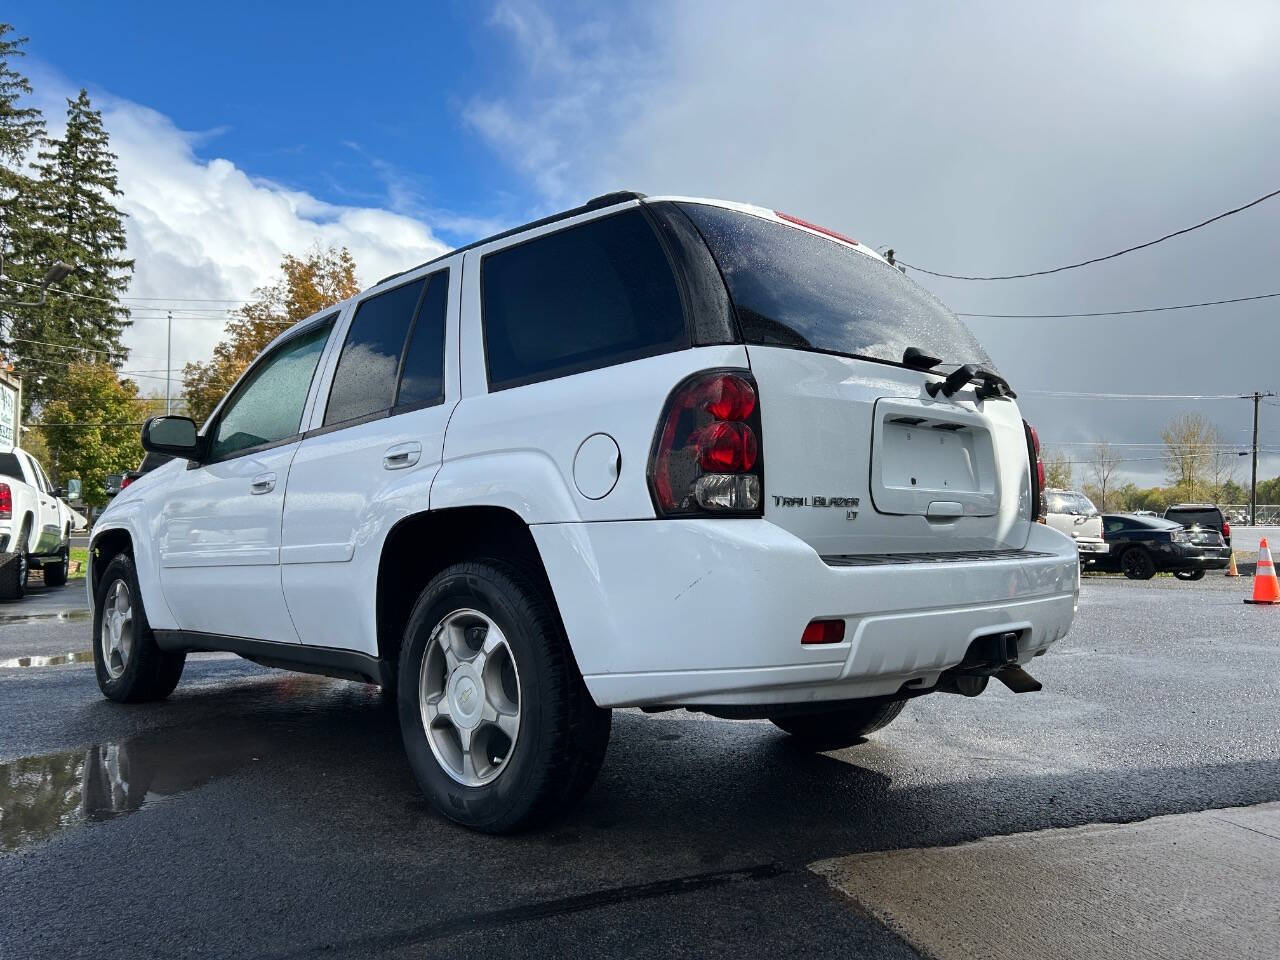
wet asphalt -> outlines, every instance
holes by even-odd
[[[1029,668],[1046,690],[1019,696],[994,687],[975,700],[940,694],[913,702],[893,725],[859,746],[827,754],[800,753],[768,723],[722,721],[682,712],[653,715],[619,710],[603,773],[583,805],[540,833],[505,839],[471,834],[440,819],[424,803],[403,760],[395,720],[372,687],[264,669],[228,656],[192,657],[178,691],[162,705],[122,706],[101,699],[89,663],[0,667],[0,956],[362,957],[367,956],[916,956],[897,935],[858,909],[807,868],[814,861],[853,853],[950,844],[999,835],[1280,800],[1280,609],[1244,606],[1248,581],[1212,576],[1198,583],[1090,579],[1073,634]],[[19,618],[52,610],[38,604],[0,607],[0,661],[88,649],[89,625],[81,619]]]

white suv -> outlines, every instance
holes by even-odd
[[[978,695],[992,675],[1019,691],[1040,687],[1020,668],[1069,631],[1080,581],[1073,541],[1037,521],[1042,480],[1037,441],[976,339],[934,298],[860,243],[767,209],[712,201],[613,194],[412,268],[287,330],[253,363],[199,432],[189,419],[155,418],[143,429],[146,449],[178,457],[122,490],[94,528],[90,575],[98,682],[108,698],[131,701],[162,698],[176,686],[188,650],[228,650],[263,664],[377,683],[396,696],[406,751],[420,785],[443,815],[481,830],[504,831],[545,819],[587,790],[604,758],[612,707],[687,708],[722,716],[765,718],[810,744],[849,744],[895,717],[907,699],[936,691]]]

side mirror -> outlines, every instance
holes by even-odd
[[[78,478],[71,478],[67,483],[67,498],[71,500],[79,500],[82,492],[82,481]]]
[[[170,416],[161,416],[148,419],[143,427],[141,440],[143,448],[148,451],[165,454],[190,460],[199,459],[199,442],[195,422],[188,417]]]
[[[58,486],[53,489],[53,494],[56,499],[66,499],[68,495],[67,488],[62,486]]]

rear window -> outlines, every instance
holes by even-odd
[[[21,469],[17,456],[11,452],[0,452],[0,476],[4,476],[25,482],[23,472]]]
[[[705,204],[687,203],[680,206],[693,219],[709,245],[728,286],[744,340],[749,344],[794,347],[900,363],[906,347],[914,346],[952,365],[975,363],[992,368],[991,360],[970,331],[939,300],[889,265],[846,246],[798,228],[737,211]]]
[[[1215,509],[1182,509],[1170,508],[1165,515],[1166,519],[1172,520],[1184,526],[1198,525],[1216,528],[1220,526],[1222,521],[1221,513]]]
[[[687,348],[689,343],[679,288],[662,246],[641,211],[634,209],[532,239],[483,257],[481,269],[485,347],[490,390],[499,390]]]
[[[1129,522],[1135,526],[1141,526],[1156,529],[1172,529],[1182,527],[1179,523],[1157,517],[1146,516],[1132,517]]]
[[[1075,492],[1045,491],[1044,498],[1047,512],[1051,513],[1088,516],[1095,516],[1098,512],[1094,504],[1082,494]]]

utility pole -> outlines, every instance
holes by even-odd
[[[1255,391],[1252,395],[1247,395],[1245,399],[1253,399],[1252,452],[1252,462],[1250,500],[1250,526],[1256,526],[1256,496],[1258,453],[1258,427],[1259,407],[1261,399],[1265,397],[1274,397],[1275,393]]]
[[[166,364],[166,415],[171,415],[171,388],[170,384],[172,367],[171,358],[172,324],[172,313],[170,309],[167,313],[167,341]],[[1256,468],[1256,402],[1255,404],[1255,472]]]

